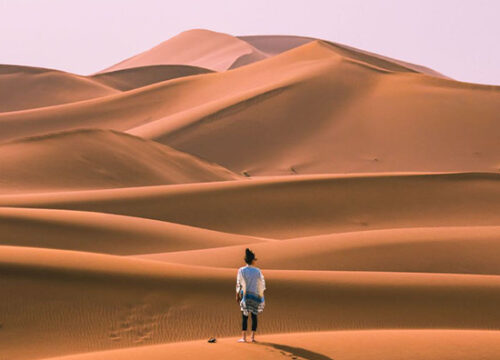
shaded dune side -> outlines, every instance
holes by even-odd
[[[123,91],[126,91],[156,83],[182,77],[203,74],[213,72],[210,70],[199,67],[184,65],[152,65],[148,66],[138,67],[97,74],[89,77],[95,80],[113,88]]]
[[[381,359],[388,360],[422,360],[441,360],[450,358],[466,360],[496,360],[500,351],[500,331],[470,330],[366,330],[334,331],[264,335],[259,336],[259,343],[246,346],[235,342],[236,338],[218,338],[216,347],[203,340],[138,347],[53,358],[50,360],[126,360],[142,358],[157,360],[168,358],[191,360],[198,360],[201,353],[205,359],[218,359],[229,358],[237,360],[261,359],[266,360],[284,359],[311,360],[332,360],[336,359],[351,360]]]
[[[0,65],[0,112],[8,112],[43,107],[80,101],[88,99],[110,95],[118,93],[114,88],[93,80],[86,77],[60,71],[56,70],[13,65]]]
[[[109,214],[77,211],[42,209],[15,208],[0,208],[0,245],[7,245],[72,250],[120,255],[127,255],[186,250],[192,249],[213,248],[266,241],[266,239],[224,233],[161,221]]]
[[[269,242],[258,244],[225,247],[225,248],[197,250],[141,255],[140,258],[192,265],[237,268],[241,266],[240,257],[248,246],[258,255],[258,266],[265,269],[365,271],[449,273],[489,274],[500,275],[500,266],[497,255],[500,251],[500,226],[490,227],[447,227],[400,229],[378,230],[326,235]]]
[[[273,238],[289,238],[339,232],[393,228],[451,226],[488,226],[500,224],[500,174],[460,173],[452,174],[334,176],[330,175],[294,176],[201,184],[193,184],[64,193],[5,196],[0,197],[0,206],[55,208],[105,212],[162,220],[226,232]]]
[[[235,335],[239,320],[239,309],[231,295],[234,284],[234,270],[184,266],[105,255],[57,250],[10,247],[2,247],[0,252],[1,286],[10,296],[0,298],[0,311],[4,314],[1,341],[3,355],[13,359],[54,356],[80,352],[185,340]],[[266,279],[273,291],[267,300],[267,308],[262,318],[261,333],[267,333],[348,329],[421,328],[474,329],[497,329],[500,322],[500,278],[496,276],[352,272],[290,271],[266,270]]]
[[[317,39],[292,36],[237,36],[238,40],[243,40],[251,46],[259,51],[256,55],[256,51],[242,55],[232,63],[229,69],[233,69],[263,60],[263,56],[266,58],[271,57],[313,41]]]
[[[180,152],[164,145],[126,134],[108,130],[87,129],[70,131],[23,139],[19,141],[0,145],[0,192],[26,192],[59,191],[73,189],[94,189],[180,183],[230,180],[241,178],[228,170],[185,153]]]
[[[269,55],[273,56],[292,49],[316,40],[318,39],[312,38],[299,36],[277,35],[253,35],[248,36],[237,36],[237,38],[244,41],[248,43],[257,49]]]

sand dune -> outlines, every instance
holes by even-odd
[[[141,87],[155,83],[182,77],[187,76],[209,73],[212,71],[199,67],[184,65],[153,65],[149,66],[138,67],[97,74],[89,77],[106,85],[122,91],[126,91]]]
[[[332,45],[336,52],[340,55],[355,59],[364,61],[390,70],[408,72],[416,72],[443,78],[449,78],[442,74],[423,66],[410,63],[373,53],[335,42],[327,41],[328,44]],[[237,37],[270,56],[273,56],[300,46],[316,40],[316,39],[308,37],[280,35],[276,36],[268,35],[260,35],[256,36],[241,36]]]
[[[263,59],[267,57],[248,43],[237,38],[226,34],[200,29],[196,29],[183,32],[149,50],[125,60],[100,72],[106,72],[149,65],[180,64],[198,66],[217,71],[223,71],[229,69],[234,62],[242,56],[250,58],[254,61]]]
[[[315,41],[265,60],[223,73],[197,75],[158,83],[115,95],[72,104],[0,115],[0,141],[49,132],[86,127],[110,128],[157,141],[217,163],[235,172],[253,175],[276,175],[303,173],[336,173],[406,171],[498,171],[500,139],[496,127],[500,102],[500,93],[497,87],[466,84],[416,73],[396,72],[338,54],[329,43]]]
[[[210,70],[194,66],[180,65],[169,65],[147,66],[100,74],[92,76],[82,76],[51,69],[12,65],[0,65],[0,82],[2,86],[0,90],[0,112],[10,112],[50,106],[71,103],[111,95],[159,82],[186,76],[210,73]]]
[[[217,165],[178,151],[163,145],[122,133],[106,130],[89,129],[58,133],[24,139],[20,141],[0,145],[0,193],[57,191],[75,189],[90,189],[198,182],[216,181],[236,179],[241,177]]]
[[[260,238],[243,236],[213,231],[161,221],[156,221],[147,219],[100,213],[60,210],[16,208],[0,208],[0,221],[1,245],[8,245],[70,250],[123,255],[130,255],[207,248],[213,248],[244,244],[254,244],[267,240]]]
[[[414,73],[398,73],[361,61],[338,55],[330,44],[314,42],[267,60],[232,71],[233,76],[254,72],[267,81],[273,77],[265,71],[275,67],[280,69],[275,82],[256,92],[239,94],[234,90],[232,98],[175,114],[141,126],[128,132],[165,143],[181,150],[200,155],[238,172],[245,171],[251,175],[291,174],[296,173],[325,173],[405,171],[498,171],[499,155],[498,144],[500,140],[495,130],[500,99],[499,88],[474,86]],[[216,145],[229,143],[233,151],[224,151],[224,146]]]
[[[0,112],[8,112],[74,102],[113,94],[118,92],[111,87],[88,78],[56,70],[24,66],[8,65],[0,65]]]
[[[239,268],[241,264],[240,256],[249,245],[259,255],[258,266],[267,269],[317,270],[368,271],[491,274],[500,275],[500,265],[498,261],[498,249],[500,245],[500,226],[490,227],[442,227],[380,230],[333,234],[247,245],[233,246],[221,248],[140,255],[139,258],[175,263],[219,267]]]
[[[448,77],[436,71],[423,66],[410,63],[376,54],[345,45],[332,42],[327,43],[332,46],[338,54],[353,59],[362,61],[391,71],[402,72],[412,72],[425,74],[440,78],[449,79]]]
[[[294,176],[200,184],[189,184],[122,189],[99,190],[65,193],[0,196],[0,206],[52,208],[112,213],[161,220],[226,232],[273,238],[288,238],[340,232],[394,228],[450,226],[485,226],[500,225],[500,174],[471,174],[445,174],[362,176]]]
[[[5,141],[13,138],[84,127],[91,127],[110,128],[118,130],[126,130],[164,117],[173,114],[211,102],[218,103],[228,94],[253,91],[253,88],[260,87],[271,82],[262,77],[248,76],[245,80],[240,76],[235,76],[233,72],[225,72],[218,74],[208,74],[172,80],[130,91],[102,99],[98,99],[72,104],[42,109],[38,111],[23,111],[11,114],[0,114],[0,139]],[[267,73],[272,75],[275,69],[268,69]],[[281,78],[286,79],[288,74],[277,75]],[[180,96],[184,94],[189,96]]]
[[[497,355],[500,351],[500,335],[499,331],[443,330],[373,330],[369,331],[345,331],[266,335],[262,336],[259,344],[240,345],[235,343],[236,338],[219,339],[217,345],[209,344],[204,341],[193,341],[133,348],[95,353],[72,355],[54,358],[51,360],[126,360],[142,357],[154,360],[168,358],[180,358],[188,360],[197,360],[202,353],[207,358],[221,359],[225,358],[238,359],[282,359],[323,360],[342,359],[349,360],[380,359],[395,360],[403,358],[408,360],[427,359],[432,360],[455,359],[474,360],[478,358],[488,360],[497,359]]]
[[[248,43],[259,50],[269,55],[273,56],[300,46],[316,40],[317,39],[306,37],[298,36],[276,35],[278,36],[268,35],[258,35],[254,36],[238,36],[238,39],[242,40]]]
[[[0,307],[4,315],[2,334],[10,345],[3,354],[10,359],[40,358],[74,353],[148,344],[231,335],[238,326],[238,308],[231,295],[234,284],[234,270],[173,265],[152,261],[133,260],[117,256],[31,248],[2,247],[0,254],[0,266],[2,270],[2,287],[10,296],[0,298]],[[266,277],[273,291],[268,300],[268,309],[262,319],[261,333],[290,332],[306,332],[319,330],[393,328],[498,329],[500,314],[497,304],[500,299],[500,278],[496,276],[433,274],[297,271],[267,270]],[[25,346],[25,338],[31,339],[30,346]]]
[[[55,70],[0,64],[0,288],[0,360],[71,359],[296,359],[496,359],[500,350],[500,172],[500,87],[457,82],[431,69],[337,43],[299,36],[235,36],[204,30],[190,30],[94,75],[82,76]],[[247,246],[255,250],[266,279],[266,308],[259,321],[259,344],[236,344],[241,312],[234,300],[235,273]],[[218,338],[217,344],[205,343],[212,335]]]
[[[101,72],[105,72],[151,65],[176,64],[181,64],[199,66],[217,71],[222,71],[243,66],[274,56],[316,40],[309,37],[280,35],[276,36],[239,36],[235,37],[227,34],[200,29],[195,29],[180,33],[155,47],[112,66]],[[329,42],[339,54],[358,59],[366,60],[391,70],[409,72],[416,72],[445,78],[445,76],[433,70],[420,65],[411,64],[400,60],[394,59],[333,42]]]

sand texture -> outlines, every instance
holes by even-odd
[[[265,359],[321,360],[364,359],[498,359],[500,350],[500,87],[458,82],[429,68],[323,40],[297,36],[235,36],[204,30],[189,30],[137,55],[89,76],[33,67],[0,64],[0,332],[0,360]],[[255,251],[267,281],[266,308],[260,319],[257,344],[239,344],[240,312],[234,298],[235,277],[247,247]],[[217,337],[217,344],[206,343],[209,337]]]

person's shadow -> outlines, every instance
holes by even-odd
[[[299,357],[310,360],[334,360],[329,357],[322,354],[318,353],[302,348],[289,346],[287,345],[273,343],[267,342],[257,342],[256,344],[260,345],[265,346],[271,347],[279,351],[284,355],[289,357],[292,359],[296,359]]]

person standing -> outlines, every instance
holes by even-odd
[[[251,314],[252,323],[251,342],[256,342],[255,337],[255,333],[257,329],[258,322],[257,315],[263,311],[265,304],[264,292],[266,288],[264,277],[260,269],[254,266],[257,259],[252,251],[247,248],[245,252],[245,256],[244,260],[247,265],[239,268],[237,275],[236,286],[236,301],[239,303],[242,314],[242,338],[237,341],[240,342],[246,342],[246,334],[248,323],[248,318]]]

